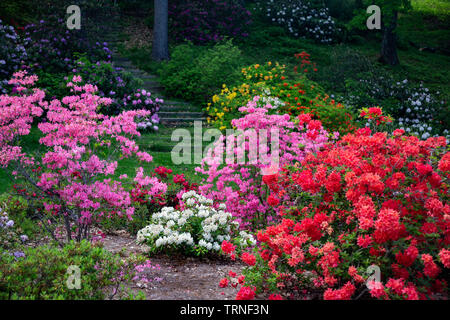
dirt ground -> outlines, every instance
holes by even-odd
[[[243,264],[225,260],[218,260],[160,256],[148,256],[153,266],[158,265],[160,268],[151,271],[151,277],[158,280],[145,283],[135,281],[133,289],[144,291],[148,300],[233,300],[236,296],[237,290],[229,286],[226,288],[219,288],[219,281],[231,270],[239,274],[243,267]],[[135,253],[146,253],[145,246],[136,245],[135,238],[125,235],[108,235],[103,241],[104,248],[112,252],[117,253],[121,252],[125,256]]]

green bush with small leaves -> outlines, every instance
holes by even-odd
[[[133,276],[132,265],[124,262],[117,256],[99,247],[84,241],[80,243],[70,242],[62,248],[47,245],[43,245],[35,248],[31,247],[25,248],[23,257],[17,257],[0,247],[0,299],[27,300],[77,300],[121,298],[126,299],[141,298],[140,293],[136,296],[130,292],[126,292],[122,284]],[[80,271],[80,289],[70,285],[75,284],[70,277],[75,274],[68,268],[75,265]]]
[[[224,42],[218,43],[212,47],[197,47],[190,43],[179,45],[173,49],[171,60],[163,65],[160,70],[161,82],[165,88],[167,94],[197,103],[203,103],[225,83],[234,83],[239,79],[242,62],[242,57],[240,49],[233,45],[232,41],[229,40]]]

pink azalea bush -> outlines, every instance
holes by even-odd
[[[22,71],[15,74],[10,83],[16,85],[17,95],[0,95],[0,166],[12,168],[14,177],[23,179],[27,195],[42,201],[45,213],[41,217],[43,224],[52,235],[55,227],[61,221],[64,225],[68,240],[89,238],[90,225],[95,221],[116,215],[132,219],[134,211],[129,190],[121,180],[127,177],[123,174],[117,182],[112,178],[118,167],[118,160],[134,156],[143,162],[151,162],[152,158],[148,153],[139,151],[139,147],[133,139],[140,136],[135,118],[149,115],[149,111],[142,110],[121,112],[118,116],[110,117],[96,113],[99,108],[111,103],[111,99],[96,96],[97,87],[89,84],[78,85],[83,80],[76,75],[68,85],[73,95],[67,96],[60,100],[44,101],[44,91],[33,87],[38,77],[28,75]],[[29,134],[34,120],[40,116],[38,127],[42,134],[40,141],[42,154],[32,155],[25,152],[21,145],[21,138]],[[156,178],[146,176],[142,168],[138,168],[134,182],[143,186],[151,187],[154,194],[166,191],[167,186]]]
[[[238,109],[244,116],[232,121],[232,125],[238,130],[238,136],[244,137],[255,131],[259,136],[257,144],[259,152],[257,159],[247,157],[245,163],[236,161],[223,161],[222,155],[226,149],[223,143],[230,141],[233,135],[226,136],[222,135],[215,144],[213,148],[209,149],[207,155],[202,161],[201,165],[196,171],[207,176],[199,188],[200,192],[209,198],[226,203],[228,211],[236,217],[242,227],[262,225],[273,220],[276,213],[270,203],[278,200],[269,194],[269,189],[263,182],[278,173],[278,168],[302,160],[306,154],[319,151],[329,140],[329,135],[323,128],[319,121],[311,121],[309,114],[302,114],[299,118],[292,121],[289,115],[269,115],[268,111],[273,107],[268,104],[261,106],[260,97],[256,96],[245,106]],[[238,160],[242,154],[249,154],[251,143],[248,139],[242,140],[237,143],[234,149],[234,154]],[[279,145],[278,161],[276,161],[275,153],[271,154],[271,138],[273,132],[278,132],[278,141],[274,141]],[[262,143],[261,137],[267,139],[267,144]]]

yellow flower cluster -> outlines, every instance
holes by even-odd
[[[230,122],[235,116],[239,107],[246,105],[253,96],[262,94],[264,88],[274,88],[275,83],[282,81],[286,66],[275,63],[269,62],[263,65],[256,64],[242,69],[242,76],[243,83],[237,87],[229,88],[224,84],[222,87],[221,92],[213,96],[210,103],[207,104],[206,110],[208,113],[207,121],[222,130],[230,126]]]
[[[273,67],[273,63],[269,61],[266,65],[262,66],[258,64],[253,65],[242,69],[242,73],[244,77],[244,79],[254,81],[252,82],[278,80],[277,78],[281,77],[281,76],[285,71],[286,65],[280,65],[277,61]]]

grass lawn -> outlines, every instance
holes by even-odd
[[[423,13],[440,17],[445,17],[450,15],[450,1],[446,0],[412,0],[412,3],[413,9]]]
[[[311,59],[316,62],[319,70],[316,80],[331,94],[340,94],[332,90],[334,85],[327,75],[336,70],[336,56],[345,56],[347,52],[352,51],[358,52],[371,61],[376,67],[386,69],[399,79],[407,78],[413,83],[422,83],[432,90],[443,92],[446,98],[450,96],[449,72],[450,58],[450,1],[444,0],[412,0],[413,10],[400,15],[398,30],[398,52],[401,64],[395,67],[386,66],[377,62],[380,49],[381,35],[376,32],[367,39],[362,38],[358,41],[330,46],[316,43],[312,41],[288,36],[281,28],[264,24],[255,20],[249,38],[233,42],[241,49],[245,65],[258,63],[262,64],[268,61],[278,61],[292,66],[296,61],[293,55],[304,50],[311,54]],[[142,149],[150,153],[155,160],[151,163],[146,165],[144,169],[151,170],[157,166],[165,166],[171,168],[176,174],[183,173],[194,182],[199,182],[200,178],[194,172],[195,165],[173,165],[170,153],[173,145],[170,141],[171,128],[162,128],[156,133],[146,133],[138,140]],[[150,59],[151,53],[151,46],[127,49],[121,46],[120,51],[129,58],[140,68],[157,75],[160,64]],[[133,160],[122,160],[119,166],[119,172],[133,176],[138,163]],[[38,142],[39,134],[37,128],[33,128],[32,134],[26,138],[26,149],[38,151],[39,146]],[[8,191],[14,182],[4,170],[0,168],[0,192]],[[425,47],[433,50],[419,50]],[[337,80],[344,82],[346,78]],[[350,75],[352,70],[346,70]]]
[[[162,127],[159,132],[143,133],[141,137],[137,139],[139,145],[141,150],[149,152],[153,157],[152,163],[142,163],[134,158],[126,159],[119,161],[118,169],[114,177],[118,179],[119,175],[123,174],[127,174],[130,179],[136,175],[136,168],[142,166],[147,174],[152,172],[155,167],[164,166],[172,169],[174,174],[184,174],[190,182],[200,183],[201,177],[195,174],[194,168],[199,165],[193,164],[188,164],[174,165],[171,159],[170,146],[166,141],[166,139],[170,140],[172,128],[166,128]],[[45,151],[39,143],[40,131],[36,126],[33,126],[30,135],[24,137],[24,148],[26,152],[36,153],[39,151]],[[0,194],[11,190],[13,184],[19,181],[13,180],[10,172],[4,169],[0,169]]]

